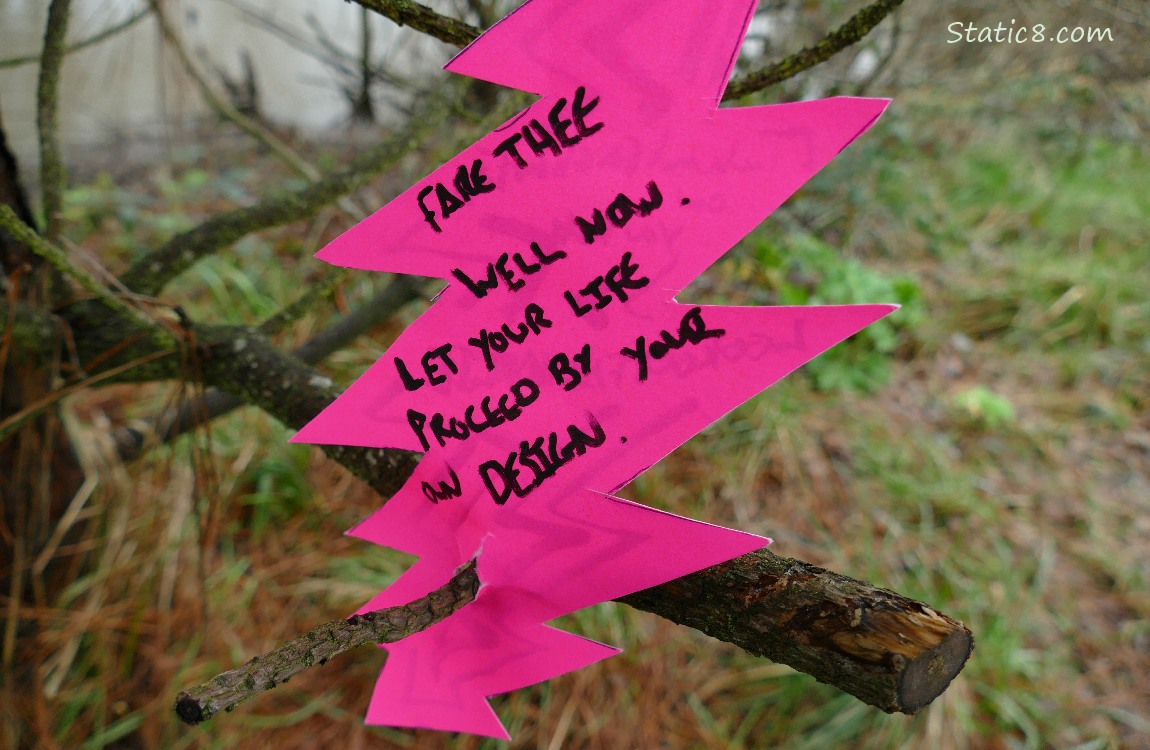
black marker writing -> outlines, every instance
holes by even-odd
[[[407,416],[410,427],[419,440],[424,451],[430,450],[431,445],[426,433],[429,427],[432,438],[443,448],[448,440],[466,441],[471,435],[520,418],[523,409],[534,403],[540,395],[539,385],[527,378],[523,378],[511,386],[508,393],[501,395],[493,405],[494,396],[484,397],[478,405],[467,405],[462,419],[437,412],[430,417],[414,409],[408,409]]]
[[[458,374],[458,368],[448,354],[453,346],[449,343],[425,353],[421,359],[421,363],[427,380],[412,375],[401,358],[395,357],[393,361],[406,390],[411,391],[419,390],[427,381],[433,386],[438,385],[446,381],[447,377],[439,372],[439,360],[446,365],[452,374]]]
[[[663,205],[663,196],[655,181],[651,180],[646,186],[648,194],[646,199],[641,198],[636,202],[623,193],[618,193],[605,210],[595,209],[590,220],[576,216],[574,221],[586,243],[593,244],[596,238],[605,234],[608,228],[608,221],[616,227],[622,228],[636,215],[646,217]]]
[[[572,103],[570,120],[563,115],[568,102],[567,98],[560,98],[549,112],[546,125],[535,118],[497,145],[492,152],[494,156],[508,155],[520,169],[525,169],[530,165],[518,148],[524,143],[536,158],[546,155],[560,156],[564,151],[604,128],[604,123],[587,124],[586,118],[599,103],[599,96],[587,103],[585,87],[577,87]]]
[[[707,329],[706,324],[702,317],[702,307],[695,307],[685,313],[681,321],[677,336],[664,329],[659,334],[659,339],[648,344],[644,336],[638,336],[634,349],[625,347],[620,350],[621,354],[635,360],[638,364],[638,380],[645,381],[648,377],[648,359],[660,360],[673,350],[677,350],[688,344],[696,345],[707,339],[722,337],[726,333],[725,329]]]
[[[591,353],[590,344],[585,344],[580,351],[569,358],[567,354],[561,352],[552,357],[548,365],[548,369],[556,384],[563,387],[564,391],[569,391],[580,385],[584,376],[590,373],[591,367]],[[572,360],[580,366],[578,371],[571,364]]]
[[[493,501],[502,506],[513,494],[523,499],[565,465],[586,454],[589,448],[597,448],[606,441],[605,431],[593,416],[588,415],[590,435],[573,424],[566,427],[565,440],[560,444],[559,432],[552,432],[547,436],[521,442],[517,451],[510,452],[505,460],[489,460],[479,466],[479,473]]]
[[[417,193],[417,203],[425,221],[438,233],[443,232],[436,219],[436,213],[427,205],[428,199],[433,193],[442,218],[446,219],[469,202],[471,198],[494,190],[496,185],[487,181],[487,176],[482,173],[482,160],[476,158],[470,166],[460,164],[453,179],[454,193],[442,183],[426,186]]]
[[[632,254],[625,251],[619,263],[613,266],[603,275],[595,277],[579,291],[580,299],[589,298],[594,300],[594,305],[580,303],[570,291],[564,291],[564,297],[577,318],[592,311],[604,308],[615,298],[625,303],[629,300],[628,290],[642,289],[651,281],[646,277],[637,277],[638,265],[631,262]],[[602,286],[606,286],[608,293],[604,293]]]
[[[434,504],[436,504],[441,501],[457,498],[462,495],[462,489],[459,478],[455,472],[449,468],[450,483],[441,480],[438,484],[438,489],[426,480],[421,483],[421,488],[424,495]]]
[[[549,328],[554,324],[545,317],[544,309],[532,302],[524,308],[524,321],[517,323],[514,332],[507,322],[494,331],[484,328],[474,337],[468,338],[468,344],[482,350],[487,370],[494,370],[494,354],[501,353],[507,350],[511,343],[522,344],[530,334],[540,335],[542,328]]]
[[[485,277],[473,279],[460,268],[453,269],[451,273],[480,300],[489,292],[496,289],[501,280],[510,291],[517,291],[525,285],[526,281],[516,276],[515,269],[508,266],[512,260],[523,276],[529,276],[539,272],[542,268],[568,256],[565,251],[557,250],[552,253],[545,252],[537,242],[531,242],[530,248],[538,263],[533,263],[524,259],[521,253],[502,253],[495,262],[487,264]]]

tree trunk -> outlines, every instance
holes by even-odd
[[[36,703],[41,700],[37,678],[44,655],[37,646],[37,621],[28,615],[30,607],[50,607],[71,576],[64,571],[70,561],[55,556],[38,571],[34,569],[59,521],[84,480],[82,468],[56,410],[48,410],[0,443],[0,589],[7,598],[0,663],[0,745],[11,747],[34,747],[39,729],[28,724],[38,714]],[[0,288],[11,310],[21,303],[37,309],[51,310],[56,302],[51,291],[61,287],[52,270],[12,237],[0,229]],[[0,422],[50,393],[58,373],[54,362],[24,356],[7,338],[0,342]],[[12,208],[24,222],[35,225],[20,181],[16,163],[0,123],[0,202]],[[74,527],[70,537],[81,531]]]

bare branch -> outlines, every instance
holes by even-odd
[[[260,657],[255,657],[242,667],[221,674],[206,683],[179,694],[175,706],[176,713],[185,723],[193,725],[206,721],[221,711],[229,711],[247,699],[286,682],[296,674],[315,665],[323,665],[331,658],[352,648],[373,643],[391,643],[423,630],[444,619],[475,598],[480,585],[473,560],[460,569],[445,586],[410,604],[389,608],[326,623]]]
[[[330,379],[296,357],[282,352],[257,330],[228,326],[196,326],[198,340],[203,341],[209,354],[202,363],[203,379],[206,384],[232,394],[248,404],[254,405],[288,426],[297,429],[301,428],[334,400],[337,394]],[[331,445],[322,447],[326,454],[346,467],[383,496],[389,497],[399,490],[418,460],[418,455],[405,451]]]
[[[358,188],[417,147],[423,137],[438,126],[452,105],[446,96],[428,93],[402,129],[394,132],[386,139],[352,159],[348,166],[312,184],[262,201],[252,206],[215,215],[196,227],[173,237],[160,249],[133,264],[121,277],[122,284],[138,293],[154,295],[169,281],[199,260],[252,232],[312,216],[339,196]],[[509,97],[503,104],[470,128],[459,129],[452,135],[458,140],[472,140],[474,131],[486,129],[504,121],[523,106],[524,97]]]
[[[493,3],[485,2],[482,0],[467,0],[467,5],[476,16],[479,22],[479,27],[483,29],[488,28],[498,21],[498,17]]]
[[[174,341],[172,335],[144,312],[130,305],[111,291],[86,271],[68,260],[66,253],[56,245],[40,236],[36,231],[21,221],[9,206],[0,204],[0,228],[49,263],[56,271],[77,281],[82,287],[115,312],[127,320],[143,325],[148,335],[161,346],[171,346]]]
[[[37,93],[37,124],[39,135],[40,149],[42,202],[46,221],[46,238],[54,243],[59,240],[61,228],[62,198],[66,177],[58,140],[58,113],[60,72],[65,52],[65,43],[71,0],[51,0],[40,60],[40,72]]]
[[[900,50],[903,16],[894,15],[886,48],[879,58],[870,74],[858,84],[855,90],[858,95],[863,95],[880,79]]]
[[[438,14],[430,8],[410,0],[354,0],[361,6],[385,16],[401,26],[405,25],[440,40],[458,47],[464,47],[476,38],[480,30],[460,20]]]
[[[320,302],[333,296],[339,284],[347,274],[349,269],[325,264],[319,279],[310,282],[304,292],[293,301],[264,320],[259,326],[260,332],[268,336],[273,336],[304,316]]]
[[[379,293],[328,328],[318,333],[293,352],[293,356],[308,364],[315,364],[348,345],[357,338],[388,319],[402,306],[418,298],[424,287],[420,282],[405,276],[398,276]],[[150,424],[119,428],[113,435],[121,460],[130,460],[140,456],[145,445],[154,441],[167,442],[209,421],[224,415],[245,404],[240,398],[215,388],[198,397],[166,410]],[[261,332],[267,335],[272,333],[268,324],[295,313],[286,310],[261,325]],[[334,279],[342,276],[343,269],[331,274]]]
[[[743,97],[788,79],[827,60],[842,50],[862,39],[889,14],[902,4],[903,0],[877,0],[857,13],[836,30],[828,34],[813,46],[791,55],[760,70],[737,77],[730,82],[722,98],[724,102]],[[364,7],[382,14],[400,25],[406,25],[448,43],[461,47],[466,46],[480,34],[480,30],[461,21],[437,13],[427,7],[408,0],[354,0]]]
[[[253,119],[240,112],[230,103],[218,95],[204,73],[192,58],[185,45],[168,18],[162,0],[149,0],[150,6],[157,19],[165,39],[176,55],[185,71],[196,85],[205,101],[218,116],[236,125],[244,132],[265,146],[282,161],[306,179],[314,181],[320,177],[318,171],[284,142]]]
[[[740,98],[788,79],[829,59],[839,52],[861,40],[887,16],[902,4],[903,0],[877,0],[858,12],[837,29],[825,36],[815,44],[766,67],[731,80],[722,98],[724,102]]]
[[[241,326],[192,326],[201,367],[190,376],[260,409],[287,426],[300,429],[338,396],[330,379],[296,357],[278,350],[259,330]],[[82,300],[58,311],[58,316],[74,337],[77,359],[82,370],[105,384],[120,382],[148,382],[189,378],[174,351],[149,337],[149,330],[142,322],[111,314],[101,300]],[[326,445],[325,452],[386,498],[397,492],[418,461],[417,454],[400,451]],[[21,336],[34,335],[37,329],[29,320],[18,317],[11,326],[5,325],[4,332],[11,331],[15,352],[39,351],[44,345],[33,342],[27,350]]]
[[[780,557],[764,549],[618,600],[693,628],[809,674],[887,712],[914,713],[938,697],[961,670],[973,650],[973,639],[967,627],[919,602],[797,560]],[[343,651],[372,642],[392,642],[402,638],[413,609],[421,616],[419,631],[444,618],[474,599],[479,583],[472,560],[443,587],[412,604],[327,623],[192,690],[179,694],[175,711],[186,723],[197,724]]]
[[[277,36],[301,52],[310,56],[333,71],[338,77],[354,79],[363,60],[341,48],[325,31],[314,14],[306,14],[305,19],[313,36],[307,37],[242,0],[224,0],[226,4],[238,11],[253,25]],[[411,82],[390,72],[382,65],[370,64],[370,74],[381,81],[403,88],[410,88]]]
[[[620,598],[622,602],[735,644],[756,655],[791,666],[887,712],[914,713],[938,697],[961,670],[973,650],[973,635],[963,624],[925,605],[896,593],[796,560],[777,556],[763,549],[662,585]]]
[[[66,46],[64,52],[65,56],[86,48],[100,43],[130,28],[143,19],[147,17],[150,12],[148,8],[143,8],[119,23],[115,24],[100,32],[78,42]],[[0,60],[0,69],[12,68],[34,63],[39,63],[41,58],[38,54]]]
[[[798,561],[779,558],[763,550],[621,599],[625,602],[790,665],[887,711],[914,712],[941,693],[966,662],[974,641],[968,630],[960,623],[922,603]],[[205,383],[228,391],[291,427],[300,428],[332,402],[337,395],[329,380],[296,358],[278,351],[257,330],[209,326],[195,329],[206,350],[201,373]],[[362,479],[386,499],[407,481],[419,455],[404,451],[324,445],[325,452]],[[89,321],[83,332],[99,332],[107,341],[131,336],[130,322]],[[102,344],[96,336],[77,336],[85,360]],[[178,364],[170,357],[152,364],[174,375]],[[122,357],[138,357],[155,347],[125,351]],[[121,361],[106,357],[104,367],[116,367]],[[161,377],[164,371],[156,369],[149,377]]]
[[[360,19],[360,32],[361,30],[359,68],[360,74],[358,96],[353,98],[353,116],[361,118],[368,122],[374,122],[375,116],[371,94],[371,81],[372,77],[371,52],[372,43],[371,24],[371,19],[366,9],[361,8]]]
[[[435,123],[435,117],[412,118],[407,127],[356,157],[347,167],[309,185],[264,200],[254,205],[214,215],[198,226],[173,237],[160,249],[139,260],[120,277],[123,284],[137,293],[155,295],[170,280],[184,271],[200,259],[225,247],[250,233],[312,216],[339,197],[357,189],[386,168],[394,164],[416,146],[423,134],[431,130]]]

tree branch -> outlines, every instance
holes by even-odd
[[[108,308],[99,300],[83,300],[57,311],[57,317],[71,330],[79,365],[93,380],[105,384],[194,378],[257,407],[289,427],[299,429],[332,402],[338,394],[330,379],[296,357],[278,350],[267,337],[255,329],[241,326],[197,325],[190,328],[200,366],[193,372],[183,372],[181,359],[172,348],[162,346],[149,337],[149,328],[139,321],[110,314]],[[325,452],[386,498],[400,489],[418,461],[418,453],[346,446],[324,446]],[[10,327],[5,324],[5,332],[11,330],[14,350],[38,351],[44,344],[21,337],[34,335],[40,326],[18,322]]]
[[[726,101],[740,98],[781,82],[821,63],[862,39],[889,14],[902,4],[903,0],[877,0],[858,12],[842,25],[812,46],[756,71],[731,79],[721,100]],[[466,46],[481,33],[479,29],[459,20],[438,14],[430,8],[408,0],[353,0],[360,5],[383,15],[401,26],[405,25],[445,42],[460,47]]]
[[[350,80],[359,75],[364,58],[352,54],[339,47],[325,31],[314,14],[305,15],[305,21],[313,34],[310,39],[242,0],[224,0],[227,4],[247,18],[250,23],[280,38],[297,50],[313,58],[328,68],[336,75]],[[411,82],[399,76],[389,73],[383,65],[376,65],[370,63],[370,76],[402,88],[411,88]]]
[[[291,428],[300,429],[334,400],[338,393],[332,386],[331,380],[297,358],[282,352],[256,330],[231,327],[207,326],[195,328],[198,338],[206,343],[209,354],[202,363],[203,376],[206,383],[239,398],[246,403],[256,406]],[[322,447],[325,453],[346,467],[383,496],[389,497],[399,490],[418,462],[418,454],[405,451],[330,445]]]
[[[148,15],[150,11],[144,7],[121,22],[78,42],[66,46],[63,52],[65,56],[88,47],[100,43],[133,26]],[[39,63],[42,58],[38,55],[28,55],[0,60],[0,69],[12,68],[34,63]]]
[[[162,346],[171,346],[175,343],[174,337],[154,320],[113,293],[85,270],[71,263],[62,249],[39,235],[34,229],[23,223],[9,206],[0,204],[0,228],[49,263],[51,267],[61,274],[72,278],[109,308],[125,319],[143,326],[147,335]]]
[[[249,207],[240,208],[214,215],[198,226],[172,237],[163,247],[139,260],[124,272],[120,280],[126,287],[138,293],[156,295],[167,282],[187,269],[200,259],[227,246],[252,232],[311,217],[340,196],[358,188],[384,169],[396,163],[416,146],[422,136],[434,127],[435,117],[429,116],[412,118],[406,128],[359,155],[345,168],[307,186],[265,199]]]
[[[924,604],[820,568],[760,551],[624,598],[625,602],[792,666],[887,711],[914,712],[938,696],[965,664],[974,641],[965,626]],[[337,397],[329,380],[296,358],[278,351],[257,330],[207,325],[194,329],[205,350],[202,372],[205,383],[228,391],[292,427],[302,427]],[[419,455],[403,451],[324,445],[324,450],[386,498],[398,491],[415,466]],[[89,358],[104,344],[131,336],[130,321],[107,319],[74,326],[82,357]],[[178,363],[171,357],[150,364],[149,380],[174,375]],[[106,369],[120,364],[119,358],[142,356],[140,350],[129,347],[100,363]],[[71,308],[63,312],[71,319],[84,318],[83,311]]]
[[[185,723],[193,725],[206,721],[221,711],[231,711],[235,706],[260,693],[284,683],[300,672],[317,664],[322,666],[331,658],[349,649],[368,644],[395,642],[423,630],[444,619],[475,598],[480,585],[473,560],[458,570],[447,585],[412,603],[326,623],[260,657],[255,657],[242,667],[221,674],[210,681],[180,693],[176,700],[175,711]]]
[[[361,335],[387,320],[400,307],[418,298],[424,286],[410,277],[398,276],[377,295],[328,328],[315,335],[292,353],[304,363],[315,364],[348,345]],[[243,399],[215,388],[202,395],[184,402],[180,406],[167,409],[145,427],[122,427],[114,432],[113,439],[122,460],[132,460],[140,455],[144,446],[152,441],[167,442],[203,424],[244,405]],[[266,321],[260,332],[271,335]],[[285,311],[271,320],[278,322]]]
[[[914,713],[940,695],[961,670],[973,650],[973,635],[963,624],[915,600],[798,560],[779,557],[763,549],[653,588],[622,597],[619,601],[740,646],[751,653],[791,666],[887,712]]]
[[[877,0],[858,12],[842,25],[822,38],[814,45],[789,56],[762,69],[731,79],[721,100],[727,101],[743,97],[788,79],[829,59],[837,53],[861,40],[887,16],[902,4],[903,0]]]
[[[220,118],[231,122],[264,146],[299,175],[312,182],[320,178],[320,172],[283,141],[256,120],[243,114],[225,99],[218,96],[207,77],[192,58],[179,34],[170,22],[161,0],[149,0],[150,6],[156,17],[165,40],[174,51],[184,70],[196,85],[207,104]],[[353,218],[361,218],[368,212],[346,199],[340,202],[340,208]]]
[[[410,0],[354,0],[361,6],[385,16],[401,26],[405,25],[447,43],[463,48],[480,34],[478,29],[460,20],[438,14],[430,8]]]
[[[617,600],[690,627],[806,673],[885,711],[913,714],[939,696],[961,670],[973,650],[973,636],[964,625],[919,602],[797,560],[780,557],[764,549]],[[414,633],[442,620],[475,598],[479,583],[472,560],[443,587],[412,604],[327,623],[240,667],[179,695],[175,711],[186,723],[196,724],[234,706],[339,653],[372,642],[394,642],[408,634],[399,632],[414,610],[422,616]],[[364,622],[385,624],[382,630],[372,632]]]
[[[65,43],[71,0],[52,0],[49,9],[40,61],[40,72],[37,93],[37,123],[40,147],[42,204],[46,220],[46,238],[51,242],[59,241],[61,228],[62,196],[65,180],[65,171],[59,150],[57,117],[58,113],[60,71],[65,53]]]
[[[384,169],[395,164],[418,146],[422,138],[438,126],[444,113],[450,110],[451,102],[446,95],[428,94],[420,110],[412,114],[404,128],[351,160],[347,167],[307,186],[265,199],[254,205],[215,215],[196,227],[173,237],[161,248],[133,264],[120,278],[124,286],[138,293],[154,296],[170,280],[202,258],[253,232],[312,216],[339,196],[359,188]],[[491,127],[504,121],[523,106],[523,97],[508,97],[504,103],[471,127],[458,130],[452,134],[458,140],[472,140],[473,131]]]
[[[231,122],[262,144],[298,174],[310,180],[318,179],[317,171],[285,143],[253,120],[240,112],[227,101],[218,95],[206,75],[192,57],[182,39],[169,19],[162,0],[149,0],[149,5],[156,18],[165,41],[174,52],[186,74],[192,79],[206,103],[221,118]]]

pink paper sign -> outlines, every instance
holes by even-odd
[[[482,586],[476,601],[424,632],[392,645],[368,711],[367,722],[509,737],[485,698],[541,681],[617,653],[615,649],[543,625],[562,614],[658,584],[762,547],[770,540],[661,512],[611,495],[701,429],[813,357],[895,309],[890,305],[742,308],[678,304],[673,297],[877,119],[887,100],[844,98],[741,109],[717,109],[755,5],[754,0],[530,0],[452,59],[447,70],[538,93],[541,99],[320,251],[318,257],[340,266],[440,277],[449,283],[438,299],[359,380],[294,438],[295,442],[405,448],[426,454],[397,495],[348,533],[418,556],[416,565],[359,611],[407,603],[445,584],[459,566],[476,557]]]

